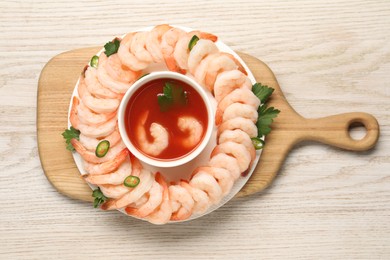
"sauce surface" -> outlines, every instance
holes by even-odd
[[[125,121],[126,131],[133,145],[143,154],[151,158],[161,160],[172,160],[181,158],[188,154],[196,148],[200,144],[204,137],[208,124],[208,116],[206,106],[199,93],[192,87],[184,82],[172,79],[163,78],[150,81],[146,83],[135,92],[131,98],[126,108],[125,117]],[[147,141],[151,143],[155,141],[150,132],[150,127],[152,123],[158,123],[166,129],[168,133],[168,146],[160,154],[153,156],[142,150],[140,144],[140,139],[137,135],[137,131],[140,127],[144,127],[146,133]],[[175,102],[171,105],[165,111],[161,111],[157,96],[162,95],[164,86],[167,82],[175,87],[183,90],[186,94],[186,103],[179,102]],[[178,126],[178,119],[187,116],[195,118],[202,126],[202,131],[200,141],[189,147],[190,132],[180,130]],[[141,124],[141,118],[147,114],[147,118],[144,125]]]

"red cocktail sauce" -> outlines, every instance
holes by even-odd
[[[126,108],[124,120],[127,134],[135,147],[143,154],[151,158],[159,160],[172,160],[181,158],[188,154],[196,148],[203,139],[208,125],[208,116],[206,106],[201,96],[194,88],[182,81],[165,78],[148,81],[136,91],[131,98]],[[166,128],[169,134],[169,146],[156,157],[147,154],[141,150],[136,130],[137,124],[140,124],[140,117],[148,110],[149,114],[145,124],[145,128],[149,142],[153,142],[153,138],[150,134],[150,125],[154,122],[159,124]],[[172,83],[176,86],[181,87],[187,94],[187,105],[175,104],[166,111],[162,112],[159,105],[157,95],[163,93],[163,88],[166,82]],[[198,144],[193,147],[186,147],[182,145],[186,140],[188,133],[180,130],[177,125],[178,118],[182,116],[191,116],[195,118],[202,124],[203,128],[202,138]]]

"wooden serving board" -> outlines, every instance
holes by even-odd
[[[248,182],[237,195],[237,197],[249,195],[264,190],[273,180],[290,150],[298,143],[305,140],[317,141],[348,150],[357,151],[363,151],[372,148],[377,142],[379,135],[379,126],[377,121],[371,114],[355,112],[342,114],[316,119],[306,119],[295,112],[285,98],[272,71],[261,61],[247,54],[239,53],[254,75],[257,81],[275,89],[268,105],[278,108],[281,112],[272,125],[272,132],[266,138],[266,145],[262,153],[257,167]],[[87,201],[92,201],[90,188],[81,177],[73,159],[71,152],[65,149],[65,142],[61,134],[67,127],[67,114],[73,89],[83,68],[89,61],[91,57],[99,51],[101,47],[93,47],[69,51],[58,55],[51,59],[42,70],[38,85],[37,124],[38,146],[42,166],[48,179],[59,192],[72,198]],[[365,137],[360,140],[355,140],[350,137],[349,132],[350,126],[356,123],[363,124],[367,132]]]

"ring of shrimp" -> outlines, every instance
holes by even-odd
[[[241,63],[231,54],[220,51],[216,44],[217,36],[199,31],[186,32],[166,24],[155,26],[151,31],[129,33],[121,40],[118,52],[109,58],[104,54],[100,55],[100,67],[88,67],[79,82],[78,91],[79,97],[74,97],[69,120],[73,126],[81,131],[80,140],[73,139],[71,142],[80,155],[87,173],[83,176],[86,181],[100,187],[102,191],[109,199],[101,205],[101,209],[126,209],[127,214],[141,218],[155,224],[164,224],[169,221],[186,220],[194,214],[202,214],[211,206],[220,202],[223,197],[229,194],[235,181],[249,168],[256,155],[250,138],[258,132],[254,123],[257,118],[257,108],[261,104],[251,90],[251,82]],[[207,164],[198,166],[192,174],[190,179],[174,183],[167,183],[162,175],[144,169],[138,159],[126,149],[119,135],[117,127],[117,108],[124,93],[142,73],[142,69],[148,69],[149,65],[162,62],[170,70],[184,74],[188,73],[208,91],[212,92],[217,102],[216,120],[217,130],[217,143]],[[112,148],[105,158],[94,158],[93,150],[101,138],[112,142]],[[123,179],[130,175],[139,176],[140,184],[133,189],[123,185]],[[188,117],[179,122],[184,131],[191,131],[192,124]],[[187,46],[194,34],[200,39],[190,51]]]

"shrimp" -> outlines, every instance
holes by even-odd
[[[120,153],[116,155],[116,157],[108,161],[98,164],[92,164],[85,161],[84,162],[84,167],[87,173],[89,174],[93,174],[97,175],[102,174],[106,174],[114,171],[118,169],[121,164],[125,161],[129,154],[129,150],[125,148]]]
[[[229,171],[223,168],[208,166],[201,166],[203,167],[198,167],[194,172],[193,174],[202,171],[207,173],[214,177],[217,181],[222,191],[222,196],[223,196],[227,195],[230,191],[234,183],[234,180]]]
[[[219,55],[218,51],[217,53],[214,53],[207,56],[202,60],[198,66],[195,71],[195,74],[193,75],[196,81],[205,88],[207,89],[207,88],[205,84],[205,79],[208,67],[209,62]]]
[[[172,207],[172,211],[173,213],[171,217],[171,220],[184,220],[189,218],[192,214],[192,210],[194,206],[194,201],[190,193],[183,187],[179,185],[172,185],[170,186],[169,187],[169,194]]]
[[[248,134],[243,131],[239,129],[235,129],[237,130],[227,130],[221,133],[219,137],[218,142],[220,144],[225,142],[230,141],[238,143],[243,144],[249,152],[251,156],[251,160],[253,161],[255,159],[256,155],[256,151],[253,144],[251,139],[248,135]]]
[[[141,73],[141,71],[134,71],[130,70],[127,66],[123,65],[120,60],[117,53],[109,56],[106,63],[105,64],[105,68],[108,74],[111,78],[120,82],[129,83],[134,83],[139,77]]]
[[[129,192],[125,194],[121,197],[117,199],[110,199],[106,201],[106,202],[102,204],[102,209],[107,210],[111,210],[116,209],[123,208],[135,202],[142,197],[145,193],[149,191],[154,182],[153,175],[150,171],[143,169],[140,174],[140,181],[138,185],[133,189]]]
[[[240,169],[241,173],[245,172],[248,168],[251,162],[251,156],[249,152],[243,144],[235,143],[236,142],[227,141],[216,146],[213,150],[211,154],[211,157],[215,156],[216,154],[223,153],[230,155],[237,159]]]
[[[206,192],[197,188],[191,186],[188,182],[182,181],[181,180],[180,185],[183,187],[189,192],[193,199],[194,200],[193,213],[200,214],[204,213],[209,207],[211,203],[208,196]]]
[[[82,145],[87,149],[91,151],[95,151],[97,146],[101,140],[100,139],[92,138],[87,136],[82,133],[80,133],[79,140]],[[110,148],[113,148],[121,139],[121,137],[118,129],[116,126],[116,129],[109,135],[102,138],[102,140],[106,140],[110,142]]]
[[[223,168],[229,171],[229,172],[234,180],[237,180],[240,176],[241,173],[237,159],[224,153],[221,153],[214,155],[210,160],[208,164],[209,166]]]
[[[102,124],[97,126],[89,125],[81,123],[78,117],[78,113],[76,107],[72,106],[70,115],[69,119],[73,127],[79,130],[85,135],[91,137],[97,138],[107,136],[111,134],[114,131],[117,124],[117,119],[118,118],[114,117],[108,121]]]
[[[226,53],[220,52],[216,57],[209,62],[207,68],[204,82],[206,87],[211,91],[213,91],[214,85],[217,75],[224,71],[229,71],[238,69],[239,67],[232,58],[232,54],[231,56]]]
[[[143,32],[136,32],[133,37],[130,47],[130,50],[133,55],[140,61],[147,62],[149,65],[153,60],[153,59],[151,55],[146,49],[146,40],[147,34],[150,32],[145,32],[141,31]]]
[[[90,151],[84,147],[80,141],[74,138],[72,140],[71,138],[71,143],[76,150],[82,157],[85,161],[96,164],[101,163],[108,161],[112,159],[121,151],[126,147],[122,141],[119,145],[109,149],[107,153],[104,157],[100,158],[95,155],[95,152]]]
[[[130,154],[130,158],[132,166],[132,175],[134,176],[138,176],[136,177],[140,176],[141,171],[143,168],[138,158],[133,155],[134,154]]]
[[[80,77],[78,88],[78,93],[81,99],[86,106],[94,112],[97,113],[108,113],[115,112],[120,104],[120,100],[116,99],[102,98],[96,98],[91,95],[87,88],[83,77]]]
[[[134,71],[139,71],[144,69],[150,64],[147,62],[138,60],[135,56],[135,55],[130,52],[130,49],[132,42],[135,33],[129,33],[121,40],[120,45],[118,51],[118,56],[122,63]]]
[[[178,64],[180,68],[184,70],[188,70],[188,65],[189,51],[190,53],[188,46],[191,39],[195,34],[199,39],[205,39],[210,40],[214,42],[217,40],[217,36],[216,36],[212,34],[199,31],[191,31],[182,36],[178,41],[176,45],[174,50],[173,55],[177,64]]]
[[[85,72],[85,81],[88,91],[94,96],[100,98],[117,98],[117,100],[120,96],[116,93],[105,87],[100,83],[97,77],[97,69],[90,67],[89,66]]]
[[[145,129],[145,125],[149,112],[150,111],[146,111],[140,118],[140,123],[137,125],[136,130],[138,140],[137,140],[140,147],[142,151],[152,156],[157,156],[168,147],[169,139],[169,135],[167,130],[161,125],[157,123],[153,122],[150,126],[150,135],[154,138],[153,142],[150,142],[147,137],[147,134]]]
[[[172,209],[170,201],[168,186],[166,182],[160,173],[158,171],[155,176],[156,181],[162,186],[163,190],[163,198],[162,202],[156,210],[152,213],[146,217],[149,222],[155,224],[163,224],[167,223],[170,219],[172,214]]]
[[[218,204],[222,197],[222,192],[221,188],[215,178],[208,174],[207,172],[203,171],[198,171],[192,178],[189,183],[192,187],[199,189],[207,193],[210,200],[212,204]]]
[[[183,142],[183,146],[188,147],[194,147],[198,144],[202,137],[203,133],[203,127],[201,123],[195,118],[190,116],[183,116],[178,118],[178,127],[182,132],[186,132],[189,134],[188,135]]]
[[[112,91],[116,93],[122,94],[126,92],[132,84],[134,82],[123,82],[115,79],[110,76],[107,71],[106,67],[107,57],[105,53],[101,53],[99,57],[99,65],[97,71],[98,78],[102,85],[103,85],[108,88]]]
[[[118,185],[106,184],[100,184],[99,187],[104,195],[108,198],[113,199],[117,199],[121,197],[133,189],[128,187],[127,187],[122,184]]]
[[[223,132],[226,130],[231,130],[240,129],[245,132],[250,136],[248,137],[257,137],[258,133],[258,130],[255,124],[250,120],[245,118],[239,117],[231,119],[230,119],[222,123],[218,128],[217,134],[218,136]]]
[[[172,28],[170,25],[166,24],[162,24],[156,26],[148,33],[146,41],[146,48],[152,57],[154,62],[158,63],[164,60],[163,56],[162,51],[160,47],[160,43],[162,42],[162,37],[166,32]]]
[[[179,65],[176,62],[173,55],[176,45],[178,41],[182,36],[186,34],[186,32],[178,28],[172,27],[174,28],[169,29],[166,33],[164,33],[161,39],[161,49],[164,59],[165,62],[167,66],[170,71],[174,71],[180,73],[185,74],[185,71],[181,69]]]
[[[75,108],[79,121],[84,124],[89,125],[100,125],[108,121],[117,115],[115,112],[107,113],[101,113],[97,114],[92,111],[81,102],[80,101],[77,97],[78,96],[74,96],[72,102],[72,106]]]
[[[188,66],[189,70],[192,75],[195,75],[196,69],[202,60],[208,55],[218,52],[218,48],[215,44],[215,43],[209,40],[206,40],[200,39],[197,43],[192,49],[189,54],[188,61]]]
[[[225,71],[219,74],[218,75],[215,81],[214,86],[214,93],[215,99],[219,102],[227,95],[233,91],[234,89],[241,88],[246,88],[250,90],[252,89],[252,84],[248,77],[245,74],[238,70],[232,70],[228,71]]]
[[[159,183],[155,181],[154,181],[150,189],[146,194],[147,198],[147,201],[138,208],[130,207],[126,207],[126,213],[140,218],[143,218],[149,215],[161,204],[163,197],[163,189]]]
[[[223,122],[228,120],[231,119],[239,117],[246,118],[250,120],[254,123],[256,123],[258,119],[258,114],[257,110],[252,107],[252,106],[240,103],[233,103],[225,109],[222,120]]]
[[[227,107],[234,103],[239,103],[246,104],[252,106],[256,111],[260,105],[260,101],[258,97],[250,90],[246,88],[239,88],[232,91],[232,92],[227,95],[218,103],[215,116],[215,121],[218,126],[222,121],[222,117],[223,113]]]
[[[130,159],[127,158],[119,167],[116,171],[110,173],[97,175],[91,174],[87,174],[82,176],[86,181],[92,184],[100,185],[103,184],[107,184],[116,185],[123,184],[124,180],[127,176],[131,175],[131,164]]]

